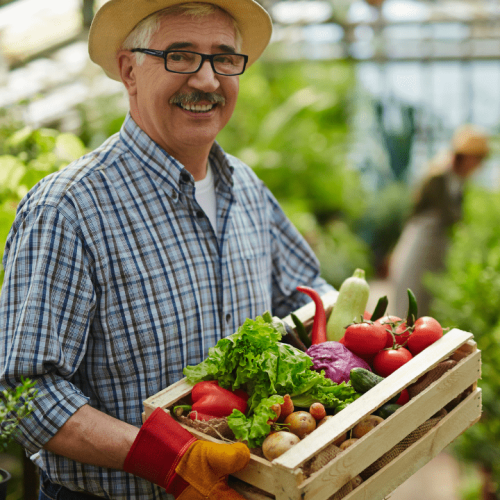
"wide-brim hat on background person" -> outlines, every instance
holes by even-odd
[[[126,38],[138,23],[153,13],[178,4],[197,2],[213,4],[228,12],[235,20],[241,34],[242,42],[241,52],[249,56],[247,67],[256,61],[266,48],[270,40],[272,32],[272,21],[265,9],[253,0],[109,0],[95,14],[89,33],[89,54],[92,61],[101,66],[109,77],[115,80],[121,81],[116,56]]]
[[[478,126],[470,124],[466,124],[459,127],[455,132],[452,139],[452,151],[456,154],[473,155],[483,157],[489,156],[489,138],[487,132],[482,128]]]

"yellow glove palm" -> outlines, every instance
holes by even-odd
[[[245,500],[241,495],[227,485],[227,476],[244,468],[248,464],[250,457],[250,452],[247,446],[241,443],[229,444],[220,444],[204,441],[195,441],[182,457],[175,470],[189,485],[176,500],[199,500],[203,499],[218,500]]]

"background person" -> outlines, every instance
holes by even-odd
[[[449,241],[450,228],[462,218],[462,204],[465,180],[478,169],[489,152],[488,136],[481,128],[467,124],[455,130],[451,143],[450,152],[440,154],[431,162],[428,174],[424,179],[417,193],[411,217],[405,226],[392,254],[389,267],[389,280],[392,286],[392,313],[402,317],[408,309],[408,287],[414,292],[418,304],[419,316],[428,315],[432,296],[421,281],[426,272],[438,272],[444,268],[444,261]]]
[[[23,376],[36,380],[39,392],[33,417],[22,422],[19,440],[41,469],[40,498],[77,499],[95,496],[116,499],[165,499],[164,488],[181,500],[241,498],[224,484],[227,474],[245,467],[250,455],[244,444],[214,445],[198,441],[159,409],[141,427],[142,401],[182,378],[183,366],[199,364],[219,339],[232,333],[245,321],[269,310],[281,318],[310,300],[295,288],[307,284],[323,294],[332,289],[320,277],[319,264],[310,248],[283,213],[276,200],[248,166],[222,150],[214,139],[233,114],[238,94],[239,75],[260,56],[270,39],[272,27],[268,14],[254,0],[208,0],[203,4],[173,0],[109,0],[96,14],[89,35],[89,55],[112,78],[122,81],[129,96],[130,111],[119,133],[108,139],[102,146],[37,184],[20,203],[4,254],[5,275],[0,302],[0,388],[15,386]]]

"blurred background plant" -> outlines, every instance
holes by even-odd
[[[453,450],[460,459],[472,463],[480,464],[494,495],[498,496],[500,489],[500,379],[498,369],[500,365],[500,234],[498,230],[498,222],[500,218],[500,198],[497,192],[478,188],[468,190],[465,199],[464,220],[454,231],[452,242],[447,258],[446,270],[443,274],[426,276],[426,282],[434,294],[433,315],[444,324],[474,333],[474,338],[482,352],[482,375],[478,384],[483,392],[483,414],[481,420],[460,437],[453,445]]]
[[[22,419],[29,417],[33,410],[31,403],[37,396],[37,391],[34,387],[36,382],[23,378],[21,384],[10,390],[5,390],[0,392],[0,447],[5,451],[10,443],[14,438],[19,429],[19,424]]]
[[[34,128],[26,126],[5,113],[0,122],[0,245],[2,257],[6,240],[14,219],[18,203],[31,187],[44,177],[64,167],[71,161],[83,155],[86,151],[83,142],[74,134],[61,132],[50,128]],[[0,271],[0,284],[3,280],[3,266]]]

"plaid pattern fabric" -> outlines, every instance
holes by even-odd
[[[0,389],[16,384],[22,375],[36,379],[40,394],[33,417],[23,422],[20,443],[31,453],[37,452],[79,407],[87,403],[118,419],[141,426],[142,401],[183,377],[182,367],[200,363],[219,339],[232,333],[246,320],[269,310],[281,318],[310,299],[295,290],[296,285],[311,285],[323,294],[331,289],[319,276],[318,263],[307,244],[285,216],[270,192],[248,167],[214,144],[210,156],[217,198],[217,235],[196,200],[194,180],[184,167],[158,147],[128,116],[121,130],[98,149],[43,180],[22,200],[7,242],[3,262],[5,274],[0,301]],[[115,499],[163,498],[167,495],[146,481],[122,472],[84,465],[42,450],[39,458],[50,479],[69,488]]]

